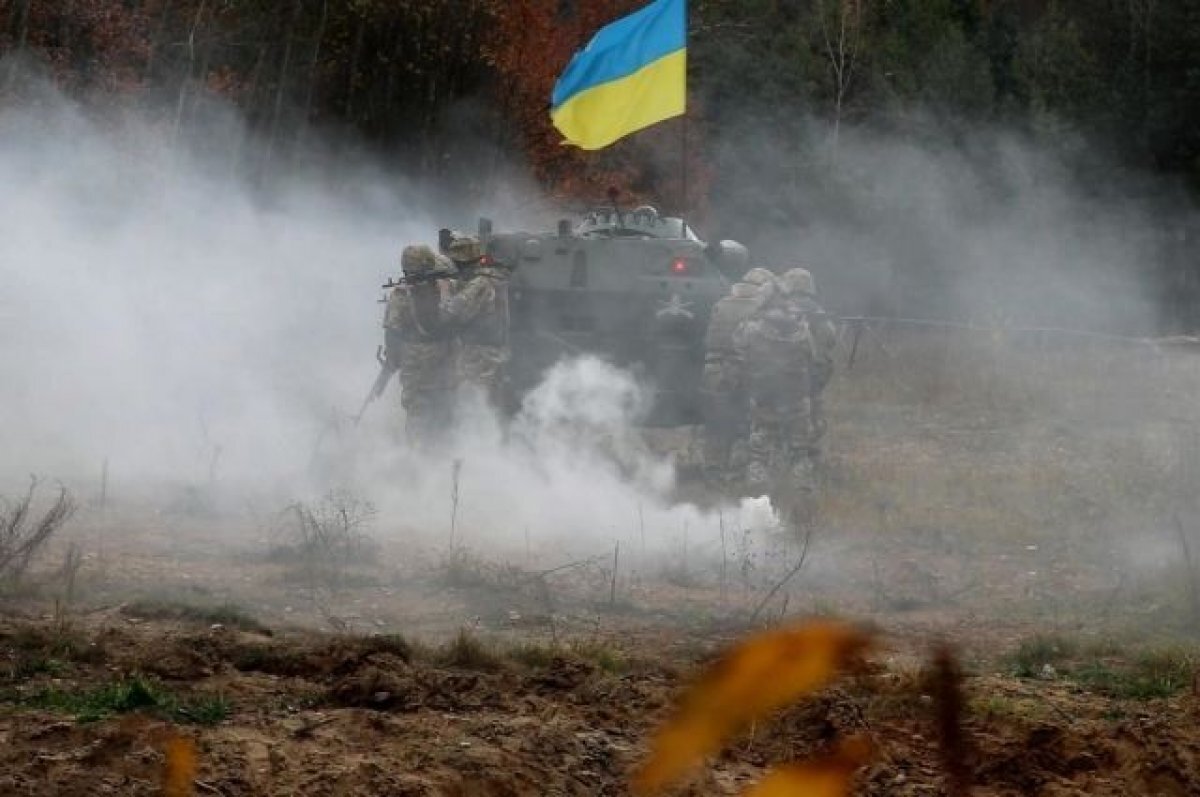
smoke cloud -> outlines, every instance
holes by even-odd
[[[313,497],[334,486],[360,490],[377,505],[392,532],[443,538],[450,532],[451,494],[457,488],[455,531],[463,542],[515,546],[531,538],[573,556],[606,549],[618,540],[670,557],[715,555],[720,528],[767,527],[773,520],[758,501],[708,511],[678,502],[673,462],[650,451],[634,427],[646,410],[646,391],[627,373],[593,357],[558,364],[504,428],[485,413],[463,416],[451,450],[439,458],[416,457],[403,446],[396,385],[357,428],[349,421],[374,377],[373,353],[381,338],[380,283],[395,274],[399,250],[408,242],[434,243],[439,226],[468,227],[482,210],[503,228],[537,228],[555,215],[543,199],[517,181],[503,181],[492,195],[444,201],[445,194],[315,143],[302,170],[257,185],[231,168],[228,153],[248,136],[229,109],[216,108],[201,145],[177,137],[170,125],[140,112],[111,113],[100,122],[48,90],[39,102],[0,110],[0,283],[0,404],[4,409],[3,484],[17,484],[30,472],[57,477],[88,493],[106,462],[117,486],[207,485],[230,492]],[[1149,205],[1123,207],[1100,195],[1087,198],[1068,168],[1017,136],[983,132],[969,145],[949,148],[845,131],[829,173],[797,191],[798,218],[759,215],[746,192],[764,173],[748,167],[718,200],[722,236],[747,239],[756,260],[779,268],[798,260],[814,268],[827,305],[842,312],[896,313],[981,321],[1144,330],[1154,326],[1154,292],[1131,263],[1157,263],[1161,241],[1145,218]],[[742,152],[771,153],[776,141],[741,140]]]
[[[813,270],[828,302],[842,314],[896,315],[1019,326],[1053,326],[1139,335],[1153,334],[1160,328],[1159,307],[1178,232],[1196,225],[1196,211],[1178,186],[1140,176],[1107,160],[1104,148],[1075,136],[1066,142],[996,126],[962,124],[952,127],[912,109],[907,130],[883,132],[867,126],[843,129],[834,144],[826,124],[811,120],[799,125],[801,146],[768,130],[739,128],[717,144],[724,177],[713,199],[723,233],[745,236],[758,260],[780,269],[801,262]]]
[[[350,177],[326,168],[260,186],[232,174],[211,138],[198,147],[170,143],[172,130],[135,112],[98,122],[47,90],[44,102],[0,114],[0,215],[7,224],[0,242],[0,363],[5,445],[0,478],[14,486],[30,473],[54,476],[90,496],[106,466],[117,493],[193,485],[231,495],[318,496],[331,487],[360,490],[380,509],[387,527],[437,538],[448,534],[449,498],[457,458],[460,541],[483,544],[552,537],[574,552],[608,547],[615,539],[652,528],[693,529],[693,543],[716,519],[670,500],[675,486],[673,464],[646,449],[633,427],[647,409],[647,391],[627,373],[592,357],[561,364],[526,398],[520,414],[503,429],[487,412],[463,413],[451,450],[441,457],[417,456],[404,446],[396,383],[356,427],[350,420],[375,375],[374,351],[381,340],[381,282],[396,273],[399,250],[409,242],[435,243],[439,226],[465,226],[483,206],[503,225],[540,213],[536,197],[508,183],[495,203],[482,196],[452,207],[430,198],[434,194],[393,175],[350,166]]]

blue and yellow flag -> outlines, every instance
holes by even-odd
[[[686,108],[686,0],[656,0],[644,8],[601,29],[585,48],[576,53],[555,86],[552,97],[551,115],[553,123],[570,144],[589,150],[600,149],[631,133],[672,117],[683,115]]]

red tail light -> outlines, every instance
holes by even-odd
[[[688,265],[684,259],[680,258],[673,261],[670,267],[671,273],[677,275],[682,275],[688,273]]]

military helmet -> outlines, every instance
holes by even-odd
[[[783,294],[789,296],[803,295],[816,296],[815,282],[811,273],[806,269],[797,267],[785,272],[779,279],[780,288]]]
[[[455,235],[447,245],[446,253],[450,259],[457,263],[471,263],[476,262],[482,258],[484,253],[481,242],[473,236]]]
[[[410,245],[403,250],[401,258],[401,267],[406,275],[413,276],[429,274],[437,268],[437,255],[426,245]]]
[[[756,267],[747,271],[740,280],[741,282],[759,286],[765,285],[771,283],[775,278],[772,272],[765,268],[760,267]]]

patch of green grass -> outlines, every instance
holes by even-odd
[[[1047,665],[1055,665],[1067,660],[1077,652],[1078,646],[1075,640],[1055,634],[1040,634],[1025,639],[1020,642],[1017,649],[1008,658],[1011,671],[1016,677],[1025,678],[1039,677]]]
[[[111,716],[136,712],[144,712],[177,722],[202,725],[215,725],[228,717],[231,710],[229,703],[221,696],[207,696],[191,699],[182,699],[166,690],[158,683],[140,676],[133,676],[94,688],[73,690],[57,688],[45,689],[16,701],[25,706],[50,710],[74,715],[79,722],[94,722]]]
[[[1169,697],[1191,686],[1199,659],[1194,651],[1179,647],[1169,647],[1146,651],[1127,664],[1109,663],[1098,660],[1071,671],[1071,678],[1091,690],[1117,698],[1136,700],[1145,700]]]
[[[197,605],[179,601],[147,599],[134,602],[122,608],[122,613],[131,617],[150,620],[171,620],[210,625],[219,624],[226,627],[255,632],[268,632],[267,628],[241,608],[233,604],[207,605]]]

